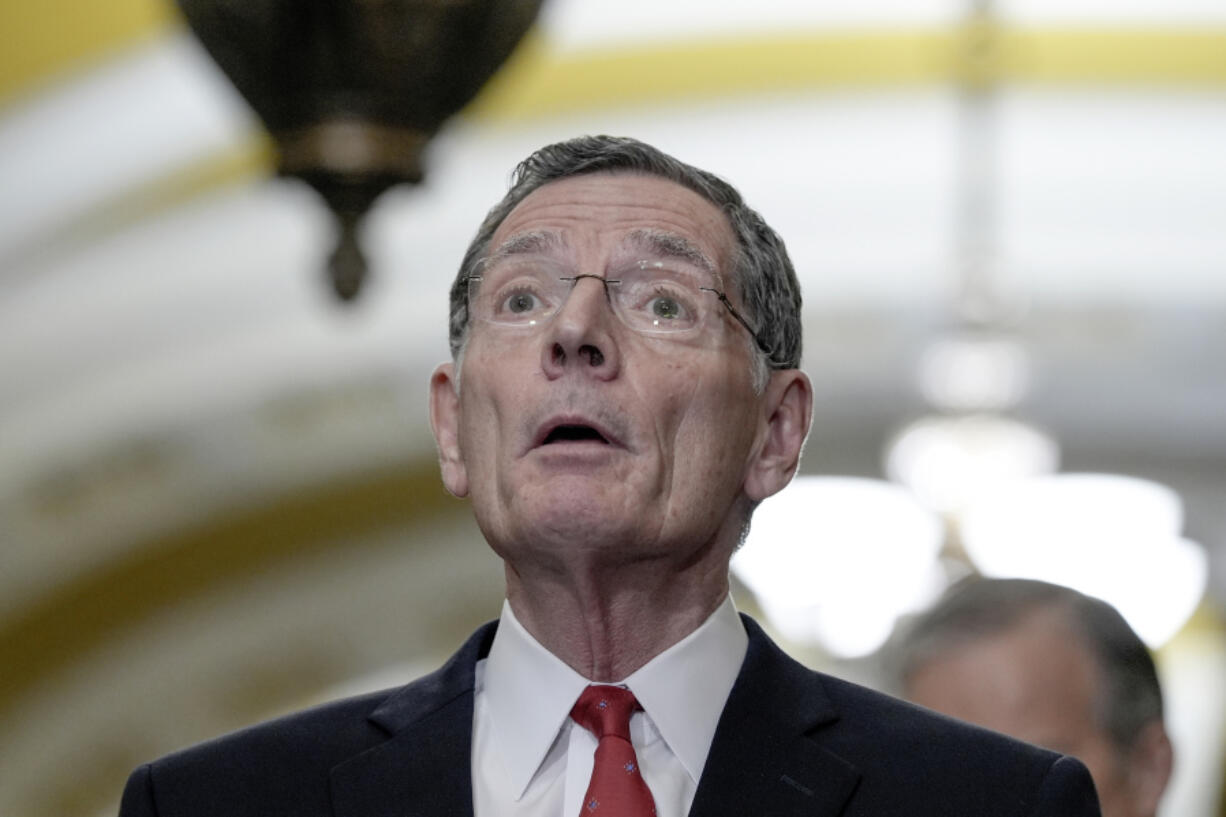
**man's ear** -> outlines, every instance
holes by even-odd
[[[1168,784],[1173,769],[1173,752],[1170,740],[1160,717],[1151,721],[1143,728],[1135,740],[1128,755],[1126,771],[1137,814],[1154,814],[1157,810],[1160,799]]]
[[[774,370],[763,396],[763,426],[754,456],[749,465],[745,483],[745,493],[753,501],[759,501],[778,492],[787,485],[796,471],[810,424],[812,408],[812,391],[810,381],[804,373],[798,369]]]
[[[454,363],[449,362],[438,365],[430,380],[430,421],[438,452],[442,479],[448,491],[458,497],[468,496],[469,485],[459,438],[459,405],[458,384],[455,380]]]

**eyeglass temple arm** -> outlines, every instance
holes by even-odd
[[[750,334],[759,349],[773,362],[773,352],[769,345],[763,340],[759,334],[737,310],[732,304],[725,293],[715,289],[703,287],[702,289],[713,293],[729,312]]]

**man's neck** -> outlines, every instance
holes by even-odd
[[[726,564],[701,576],[678,576],[648,565],[564,575],[540,574],[515,569],[506,565],[507,597],[517,619],[541,644],[583,676],[593,681],[612,682],[623,679],[698,628],[729,594]]]

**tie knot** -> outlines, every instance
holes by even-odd
[[[631,691],[623,687],[608,685],[591,685],[585,689],[571,711],[571,716],[574,721],[590,731],[599,739],[608,736],[615,736],[630,741],[629,723],[632,713],[640,708],[636,698]]]

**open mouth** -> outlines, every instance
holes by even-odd
[[[561,442],[593,442],[608,445],[609,441],[599,432],[590,426],[582,425],[559,425],[551,430],[543,440],[542,445],[548,445]]]

